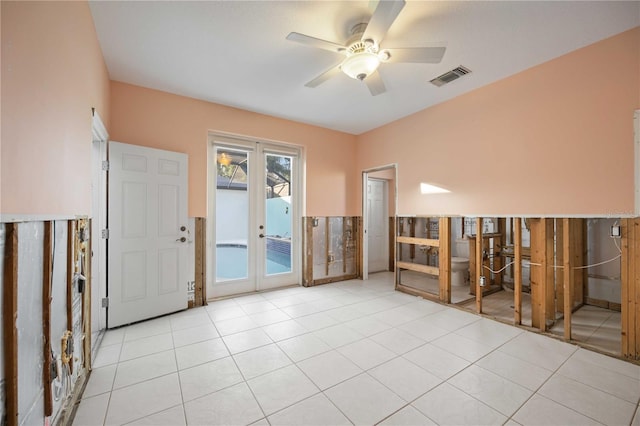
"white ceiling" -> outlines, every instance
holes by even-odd
[[[365,1],[91,1],[90,5],[101,46],[111,79],[355,134],[362,133],[597,41],[640,25],[640,2],[490,1],[408,1],[383,41],[383,48],[446,45],[447,49],[441,64],[381,64],[380,71],[387,88],[387,93],[372,97],[364,84],[342,74],[313,89],[303,84],[340,62],[342,55],[286,41],[287,34],[294,31],[343,44],[348,37],[348,29],[355,23],[368,20],[376,4]],[[471,74],[440,88],[430,85],[429,80],[460,65],[472,69]]]

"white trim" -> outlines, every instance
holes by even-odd
[[[362,170],[362,194],[361,198],[362,206],[362,234],[361,238],[362,250],[362,280],[368,280],[368,237],[367,233],[368,225],[367,198],[367,190],[368,174],[376,172],[390,169],[394,170],[394,216],[398,216],[398,164],[396,163],[389,164],[377,167]]]
[[[104,124],[95,108],[92,108],[92,131],[93,141],[108,141],[109,135]]]
[[[33,215],[25,214],[0,214],[0,223],[10,223],[33,222],[53,221],[64,220],[70,220],[85,219],[89,217],[85,215],[55,215],[37,214]]]

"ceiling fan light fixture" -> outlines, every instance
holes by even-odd
[[[343,72],[348,76],[354,79],[363,80],[368,76],[375,72],[380,64],[381,61],[377,54],[365,51],[348,56],[343,62],[340,67]]]

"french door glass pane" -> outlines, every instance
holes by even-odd
[[[292,268],[291,244],[292,240],[292,191],[292,157],[274,154],[265,154],[266,169],[265,196],[265,216],[266,228],[264,234],[266,239],[265,243],[266,275],[272,275],[291,272]]]
[[[249,163],[248,152],[219,147],[216,150],[216,166],[217,170],[215,203],[216,209],[216,251],[216,282],[239,279],[246,279],[248,275],[248,246],[249,224]]]

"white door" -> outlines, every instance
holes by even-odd
[[[300,210],[298,206],[299,154],[297,148],[217,137],[213,140],[210,161],[210,196],[209,221],[211,228],[209,243],[210,286],[208,291],[212,298],[296,284],[300,282],[299,263],[300,255],[299,246]]]
[[[187,308],[187,176],[187,155],[183,154],[114,142],[109,142],[109,172],[108,221],[109,225],[108,252],[108,327],[110,328],[173,312]]]
[[[368,272],[388,271],[389,267],[388,242],[388,184],[386,180],[374,179],[367,179],[367,196],[368,230],[367,234],[368,256]]]

